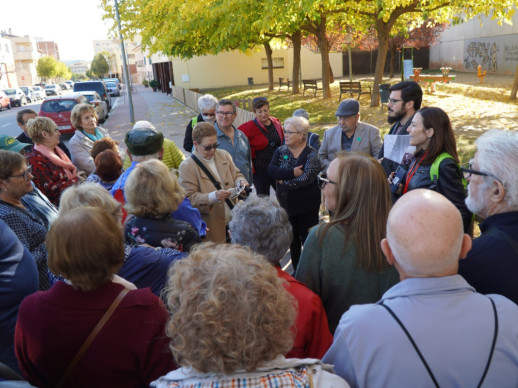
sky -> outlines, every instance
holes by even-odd
[[[84,60],[91,61],[93,57],[93,45],[92,40],[108,39],[108,26],[102,19],[102,13],[99,8],[100,0],[0,0],[2,4],[0,10],[0,30],[12,30],[13,35],[23,36],[40,37],[44,40],[57,42],[61,60]]]

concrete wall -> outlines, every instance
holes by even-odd
[[[13,50],[10,39],[0,38],[0,89],[10,88],[13,87],[17,87],[18,83],[16,75],[15,63],[13,55]]]
[[[261,51],[243,54],[237,51],[225,52],[215,55],[210,55],[195,57],[189,60],[184,60],[176,58],[171,59],[173,65],[174,81],[175,86],[186,88],[196,88],[200,89],[232,86],[247,85],[249,76],[253,78],[254,84],[266,84],[268,80],[268,70],[262,68],[261,61],[266,55],[263,48]],[[301,70],[303,79],[321,79],[321,61],[320,54],[312,52],[305,48],[301,49]],[[273,58],[284,58],[284,68],[274,68],[274,81],[278,82],[278,77],[292,78],[293,56],[293,49],[287,49],[273,50]],[[342,77],[342,53],[331,53],[330,58],[331,66],[335,77]]]
[[[455,70],[476,72],[478,65],[489,72],[501,74],[514,74],[518,63],[518,12],[512,18],[513,25],[505,24],[501,25],[487,17],[483,17],[481,21],[477,18],[460,25],[448,28],[442,35],[439,43],[430,49],[430,68],[438,68],[444,66],[450,66]]]

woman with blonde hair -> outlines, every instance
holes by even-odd
[[[241,387],[349,387],[345,381],[331,373],[331,368],[314,359],[287,359],[282,356],[292,348],[294,335],[293,326],[296,313],[296,302],[285,288],[274,267],[259,255],[246,248],[236,245],[218,245],[208,243],[196,247],[187,259],[175,263],[170,270],[167,294],[167,303],[172,315],[165,332],[171,338],[170,347],[181,368],[171,372],[151,384],[155,387],[191,387],[196,386]]]
[[[338,154],[328,167],[327,174],[319,175],[320,186],[323,191],[326,207],[331,213],[330,222],[313,228],[307,237],[295,277],[320,296],[327,314],[330,331],[334,332],[343,313],[353,304],[373,303],[379,300],[385,291],[400,280],[398,274],[394,267],[389,266],[381,250],[380,242],[385,236],[386,223],[392,202],[390,190],[383,168],[374,158],[360,153],[349,152]]]
[[[201,242],[198,232],[187,222],[174,219],[172,215],[184,198],[183,192],[175,175],[170,173],[167,167],[159,160],[153,159],[137,164],[126,181],[125,192],[127,202],[125,208],[130,215],[125,224],[126,243],[141,244],[146,244],[156,247],[167,247],[175,249],[181,252],[189,252],[193,245]]]

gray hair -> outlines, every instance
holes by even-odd
[[[135,155],[131,154],[131,160],[137,162],[142,162],[154,159],[160,159],[160,151],[151,155]]]
[[[267,197],[259,197],[253,194],[246,201],[242,201],[237,204],[232,211],[232,218],[229,225],[232,243],[238,244],[249,247],[255,252],[264,256],[272,264],[277,265],[283,257],[287,251],[292,239],[292,228],[286,211],[274,200]]]
[[[150,129],[156,129],[154,125],[150,122],[145,120],[139,120],[134,123],[133,130],[139,130],[152,128]]]
[[[309,113],[304,109],[301,108],[294,111],[292,116],[295,117],[302,117],[309,121]]]
[[[303,117],[297,116],[292,116],[285,120],[283,127],[286,129],[288,125],[295,127],[297,131],[304,135],[304,138],[307,138],[309,129],[309,124],[308,120]]]
[[[516,166],[518,166],[518,133],[512,130],[500,130],[494,129],[485,133],[478,138],[475,143],[477,146],[477,159],[480,170],[497,178],[505,187],[505,200],[508,206],[518,206],[518,170]],[[487,179],[491,179],[490,175]]]
[[[208,110],[215,109],[216,105],[218,102],[217,98],[210,94],[205,94],[198,99],[198,106],[201,112]]]

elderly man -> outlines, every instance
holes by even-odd
[[[360,106],[358,101],[354,99],[346,99],[341,102],[335,114],[338,119],[338,125],[325,131],[322,143],[318,151],[318,154],[322,164],[322,170],[326,171],[330,163],[335,157],[336,153],[343,150],[348,151],[354,151],[377,157],[381,146],[381,140],[378,128],[360,121],[360,117],[359,110]]]
[[[230,153],[233,161],[236,166],[240,171],[248,182],[253,182],[252,172],[253,174],[252,165],[251,149],[248,139],[243,132],[233,126],[233,122],[237,116],[236,104],[232,101],[227,99],[221,99],[216,106],[216,121],[215,126],[217,133],[217,140],[220,148]]]
[[[408,128],[416,111],[420,109],[422,101],[422,90],[418,83],[414,81],[403,81],[389,87],[390,95],[387,106],[388,114],[388,123],[393,125],[389,131],[388,135],[408,135]],[[382,160],[382,164],[388,177],[391,172],[396,171],[400,161],[394,161],[384,158],[384,146],[382,146],[377,157]]]
[[[286,212],[276,201],[266,197],[259,197],[254,195],[236,205],[232,212],[232,219],[229,224],[231,239],[232,243],[250,247],[253,251],[262,255],[276,268],[279,277],[285,280],[285,288],[298,300],[298,308],[296,322],[296,334],[293,349],[285,356],[299,358],[314,358],[321,359],[333,341],[328,326],[327,317],[320,298],[305,286],[280,268],[280,262],[287,251],[292,239],[292,229]]]
[[[491,387],[516,387],[518,374],[518,306],[503,296],[478,294],[457,272],[459,258],[464,258],[471,247],[471,238],[464,233],[461,215],[451,202],[441,195],[430,190],[418,189],[405,194],[391,210],[387,223],[387,237],[380,243],[389,263],[396,266],[402,281],[388,290],[377,304],[352,306],[342,317],[330,349],[323,359],[324,362],[334,364],[336,373],[344,378],[354,387],[415,387],[419,386],[466,387],[484,386]]]
[[[469,179],[468,192],[466,202],[468,209],[484,220],[480,225],[482,235],[474,240],[472,250],[468,253],[467,258],[459,263],[459,273],[480,293],[495,293],[503,295],[518,304],[518,169],[518,133],[514,131],[490,130],[477,139],[476,143],[478,148],[474,158],[464,170],[464,176]]]

